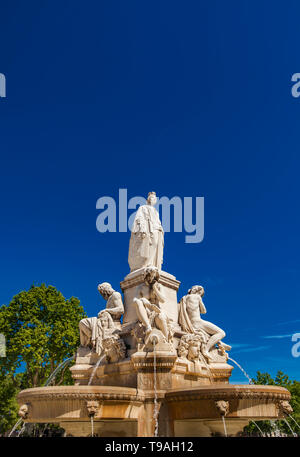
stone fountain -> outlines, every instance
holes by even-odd
[[[91,436],[91,421],[94,435],[108,437],[158,436],[173,437],[186,437],[224,435],[237,436],[251,420],[274,420],[282,418],[292,410],[289,404],[290,394],[285,388],[274,386],[248,385],[230,385],[229,380],[233,367],[227,363],[230,346],[224,343],[225,331],[202,318],[206,311],[203,300],[204,288],[198,285],[192,287],[178,302],[177,293],[180,283],[173,275],[162,270],[164,235],[158,213],[155,208],[156,194],[150,191],[146,205],[142,205],[137,212],[132,229],[129,248],[129,259],[130,272],[120,284],[123,295],[106,282],[99,285],[98,290],[106,301],[106,309],[99,312],[98,316],[84,319],[79,323],[80,339],[81,344],[76,353],[75,364],[71,368],[75,386],[53,386],[27,389],[19,392],[20,415],[26,422],[39,423],[58,423],[69,436]]]

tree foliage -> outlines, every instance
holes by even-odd
[[[79,345],[79,336],[78,323],[86,315],[78,299],[73,297],[67,299],[54,287],[43,284],[39,286],[34,285],[27,291],[23,291],[13,297],[10,303],[0,307],[0,333],[4,334],[6,339],[6,357],[0,357],[0,434],[12,426],[17,417],[16,410],[17,410],[16,395],[19,390],[32,387],[42,386],[53,371],[63,360],[72,356]],[[59,374],[54,383],[58,384],[72,384],[72,379],[68,369]]]

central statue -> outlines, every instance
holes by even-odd
[[[128,261],[131,272],[146,267],[153,266],[161,270],[161,266],[163,262],[164,232],[160,221],[158,212],[155,208],[155,204],[157,203],[156,192],[149,192],[146,205],[141,205],[136,214],[132,228],[129,249]]]

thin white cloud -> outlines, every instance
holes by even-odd
[[[250,344],[244,343],[230,343],[231,347],[234,349],[242,348],[251,346]]]
[[[295,319],[297,320],[287,321],[282,322],[275,324],[272,325],[277,326],[283,325],[296,323],[300,322],[300,319]]]
[[[233,351],[234,354],[245,352],[252,352],[265,350],[271,348],[271,346],[258,346],[256,347],[248,347],[242,348],[237,351]]]
[[[282,334],[284,335],[280,334],[282,335],[274,335],[262,336],[262,338],[267,339],[278,339],[287,338],[291,338],[293,334]]]

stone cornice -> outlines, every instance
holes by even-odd
[[[129,274],[120,284],[122,291],[124,291],[129,288],[142,284],[144,281],[144,270],[131,275],[133,276],[131,278]],[[165,286],[175,290],[177,291],[179,287],[181,282],[177,280],[174,276],[169,274],[169,273],[162,271],[160,271],[160,276],[158,282],[159,283]]]
[[[57,388],[55,387],[47,387],[27,389],[19,393],[18,397],[18,401],[24,403],[41,400],[90,400],[107,401],[105,400],[113,401],[136,402],[140,403],[144,401],[144,393],[138,389],[130,388],[126,388],[99,386],[57,386]]]
[[[290,392],[286,389],[281,387],[267,386],[241,386],[227,385],[229,386],[216,387],[218,386],[210,387],[212,386],[194,389],[171,391],[167,392],[165,397],[168,402],[179,401],[212,400],[245,399],[281,400],[290,400],[291,396]]]

